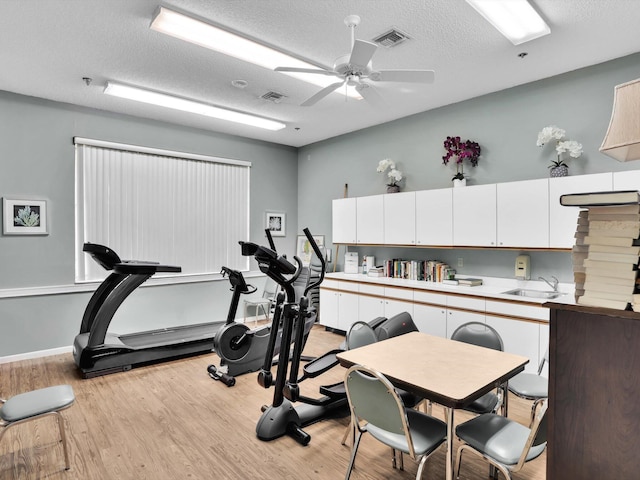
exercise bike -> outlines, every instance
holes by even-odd
[[[242,253],[246,256],[254,256],[258,263],[260,270],[281,286],[286,296],[277,302],[273,322],[282,322],[282,332],[279,336],[272,332],[269,341],[269,346],[262,369],[258,375],[258,383],[264,388],[275,386],[272,405],[262,407],[263,412],[256,427],[256,434],[260,440],[269,441],[287,434],[303,445],[307,445],[311,438],[302,428],[337,413],[342,408],[346,414],[347,400],[342,385],[321,387],[321,397],[315,398],[301,395],[298,383],[307,378],[316,377],[335,365],[335,354],[331,360],[331,352],[306,365],[302,377],[298,377],[302,351],[305,343],[304,326],[308,321],[316,319],[316,311],[309,304],[306,294],[312,289],[320,285],[323,280],[326,267],[324,258],[308,229],[303,230],[322,266],[319,279],[308,286],[301,298],[296,299],[295,291],[285,276],[294,274],[303,267],[299,258],[295,257],[296,267],[285,258],[268,248],[249,243],[242,243]],[[279,362],[275,382],[271,370],[271,358],[279,343],[280,358],[290,358],[292,362]],[[301,404],[294,407],[296,402]]]
[[[242,273],[226,267],[222,267],[221,275],[228,276],[233,294],[226,322],[217,332],[213,340],[215,353],[220,357],[220,369],[214,365],[208,365],[207,370],[211,378],[222,382],[229,387],[234,386],[236,376],[257,371],[262,368],[268,350],[270,338],[272,331],[276,331],[276,346],[271,355],[272,359],[280,354],[279,342],[282,332],[279,323],[275,321],[270,324],[251,329],[243,323],[236,322],[235,318],[241,295],[255,293],[257,288],[247,283]],[[287,281],[292,287],[297,296],[301,296],[307,287],[310,272],[305,268],[300,268]],[[304,338],[305,342],[316,318],[308,318],[304,325]],[[266,233],[272,248],[273,241],[267,229]]]

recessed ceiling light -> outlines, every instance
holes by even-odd
[[[515,45],[517,45],[540,37],[550,33],[550,28],[542,18],[526,0],[466,0],[470,5]]]
[[[160,6],[150,26],[151,29],[180,39],[271,70],[281,66],[301,68],[318,69],[318,66],[304,61],[270,47],[211,24]],[[326,87],[335,82],[336,77],[295,72],[282,72],[282,73],[321,87]],[[349,89],[347,95],[357,98],[361,97],[355,90]]]
[[[197,114],[256,127],[276,131],[285,128],[287,124],[273,120],[245,113],[203,103],[167,94],[112,82],[107,82],[104,92],[106,94],[123,98]]]
[[[248,86],[248,82],[244,80],[239,79],[237,80],[233,80],[231,83],[232,86],[239,89],[243,89],[247,87]]]

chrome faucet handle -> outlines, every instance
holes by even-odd
[[[541,276],[539,276],[539,280],[541,280],[548,284],[553,290],[555,292],[559,291],[558,290],[559,280],[556,276],[552,276],[550,277],[554,280],[552,282]]]

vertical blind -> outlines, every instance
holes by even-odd
[[[187,154],[86,139],[75,137],[76,152],[76,282],[101,280],[107,273],[81,249],[85,242],[104,244],[116,252],[123,259],[134,259],[181,266],[183,275],[198,275],[219,273],[223,265],[238,270],[248,270],[249,264],[248,258],[242,256],[238,242],[249,238],[249,206],[250,162]]]

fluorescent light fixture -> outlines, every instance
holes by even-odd
[[[272,48],[200,20],[188,16],[160,6],[150,26],[151,29],[174,37],[265,68],[272,70],[280,66],[303,68],[320,69],[318,66],[301,60]],[[287,75],[324,88],[337,81],[335,77],[318,74],[309,74],[294,72],[281,72]],[[361,98],[360,94],[353,88],[347,88],[347,95],[356,98]],[[344,92],[343,88],[336,91]]]
[[[238,123],[274,131],[280,130],[286,127],[286,124],[273,120],[215,106],[201,103],[195,101],[145,89],[111,82],[107,82],[104,93],[110,95],[141,102],[165,107],[215,118]]]
[[[501,33],[511,41],[515,46],[531,40],[541,37],[550,33],[550,28],[540,16],[528,2],[527,0],[465,0]]]

